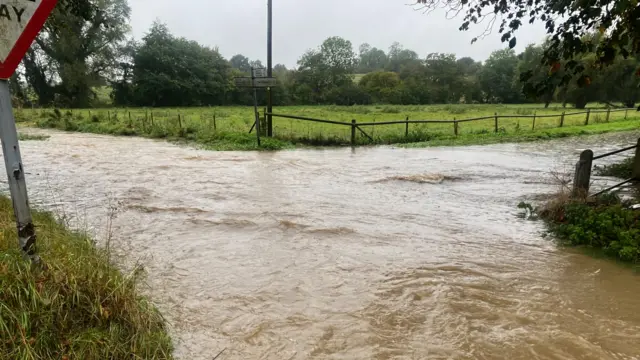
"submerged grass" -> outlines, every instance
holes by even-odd
[[[483,144],[502,142],[531,141],[616,131],[640,129],[640,114],[632,110],[607,113],[593,111],[589,117],[589,125],[585,125],[587,114],[561,116],[563,112],[573,113],[578,110],[553,107],[547,109],[535,104],[518,105],[440,105],[418,106],[302,106],[278,107],[273,112],[336,121],[345,125],[310,122],[274,117],[274,138],[264,138],[263,146],[257,147],[255,134],[248,134],[255,118],[251,107],[190,108],[170,109],[130,109],[54,110],[49,109],[33,110],[27,109],[18,111],[16,118],[39,127],[93,133],[166,139],[170,141],[197,143],[208,149],[217,150],[274,150],[305,146],[340,146],[351,145],[351,120],[356,119],[357,123],[374,123],[384,121],[423,120],[450,120],[491,116],[485,120],[458,123],[456,136],[453,123],[447,123],[376,125],[364,125],[356,134],[357,145],[396,144],[408,144],[412,147]],[[497,113],[508,118],[499,118],[498,129],[496,133],[493,115]],[[514,116],[528,116],[528,118],[518,118]]]
[[[41,141],[46,140],[50,138],[50,136],[46,135],[30,134],[20,133],[19,132],[18,137],[20,141]]]
[[[600,166],[595,166],[594,169],[596,175],[603,176],[615,177],[623,179],[629,179],[633,177],[633,165],[634,157],[629,157],[620,162],[608,165]]]
[[[18,248],[12,205],[8,198],[0,195],[0,359],[14,360],[41,359],[172,359],[172,343],[166,331],[163,318],[149,301],[139,295],[137,285],[141,271],[124,274],[110,265],[107,252],[99,248],[85,235],[71,232],[58,222],[49,213],[35,212],[34,219],[38,233],[38,250],[46,267],[34,266],[23,259]]]

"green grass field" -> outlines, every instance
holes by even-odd
[[[349,145],[351,137],[351,122],[353,118],[359,123],[373,123],[386,121],[423,120],[461,120],[480,117],[500,115],[497,134],[494,119],[458,123],[458,133],[456,137],[453,123],[425,124],[409,124],[409,135],[405,135],[406,124],[369,126],[360,127],[373,141],[358,131],[356,140],[359,145],[415,143],[425,146],[445,143],[450,144],[466,144],[511,141],[527,141],[550,137],[578,135],[585,133],[631,130],[637,129],[640,124],[640,115],[635,111],[612,111],[607,122],[607,111],[592,105],[589,126],[585,126],[586,114],[565,116],[562,130],[558,130],[562,113],[583,112],[575,109],[552,106],[548,109],[536,104],[520,105],[442,105],[420,106],[295,106],[274,108],[274,113],[292,115],[344,122],[345,125],[326,124],[274,117],[274,139],[265,139],[263,149],[278,149],[302,145],[327,145],[332,146]],[[16,119],[42,127],[47,127],[73,131],[121,135],[134,135],[172,140],[197,142],[208,148],[218,150],[240,150],[257,149],[255,136],[248,133],[254,121],[253,107],[212,107],[207,108],[149,109],[102,109],[63,111],[56,113],[52,109],[16,110]],[[534,128],[532,115],[537,116]]]

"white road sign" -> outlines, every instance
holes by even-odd
[[[5,79],[10,77],[43,25],[56,3],[56,0],[0,0],[0,79]]]

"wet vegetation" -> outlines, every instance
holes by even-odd
[[[608,194],[589,201],[569,200],[568,196],[554,200],[538,211],[541,217],[548,223],[550,231],[562,244],[573,246],[581,246],[601,250],[607,255],[626,262],[636,263],[640,262],[640,210],[631,209],[633,202],[628,200],[623,201],[615,194]]]
[[[161,316],[151,304],[139,294],[137,287],[142,271],[137,268],[126,275],[111,266],[107,251],[95,247],[93,241],[83,234],[70,232],[49,214],[38,212],[34,213],[35,224],[38,229],[38,249],[45,266],[33,265],[23,259],[17,245],[17,237],[11,201],[5,197],[0,197],[0,330],[0,359],[85,359],[90,360],[113,359],[171,359],[172,345]]]
[[[633,205],[640,202],[640,195],[637,190],[628,195],[622,196],[616,191],[589,198],[577,198],[569,196],[569,190],[565,181],[558,194],[540,208],[534,209],[528,204],[521,203],[519,207],[524,210],[524,216],[531,219],[542,218],[547,224],[550,232],[561,244],[565,245],[582,247],[591,250],[595,254],[604,254],[622,261],[636,264],[640,262],[640,209],[635,209]],[[629,158],[621,162],[594,169],[595,173],[602,176],[618,177],[625,180],[632,177],[632,168],[633,158]]]
[[[594,168],[596,175],[602,176],[606,176],[615,177],[623,179],[629,179],[632,177],[633,167],[633,158],[629,158],[617,163],[602,166]]]

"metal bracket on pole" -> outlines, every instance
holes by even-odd
[[[7,80],[0,80],[0,139],[2,142],[2,148],[12,202],[16,219],[19,242],[20,247],[28,258],[37,263],[40,260],[36,252],[36,236],[29,206],[25,176],[25,172],[22,163],[17,131],[13,114],[10,91]]]

